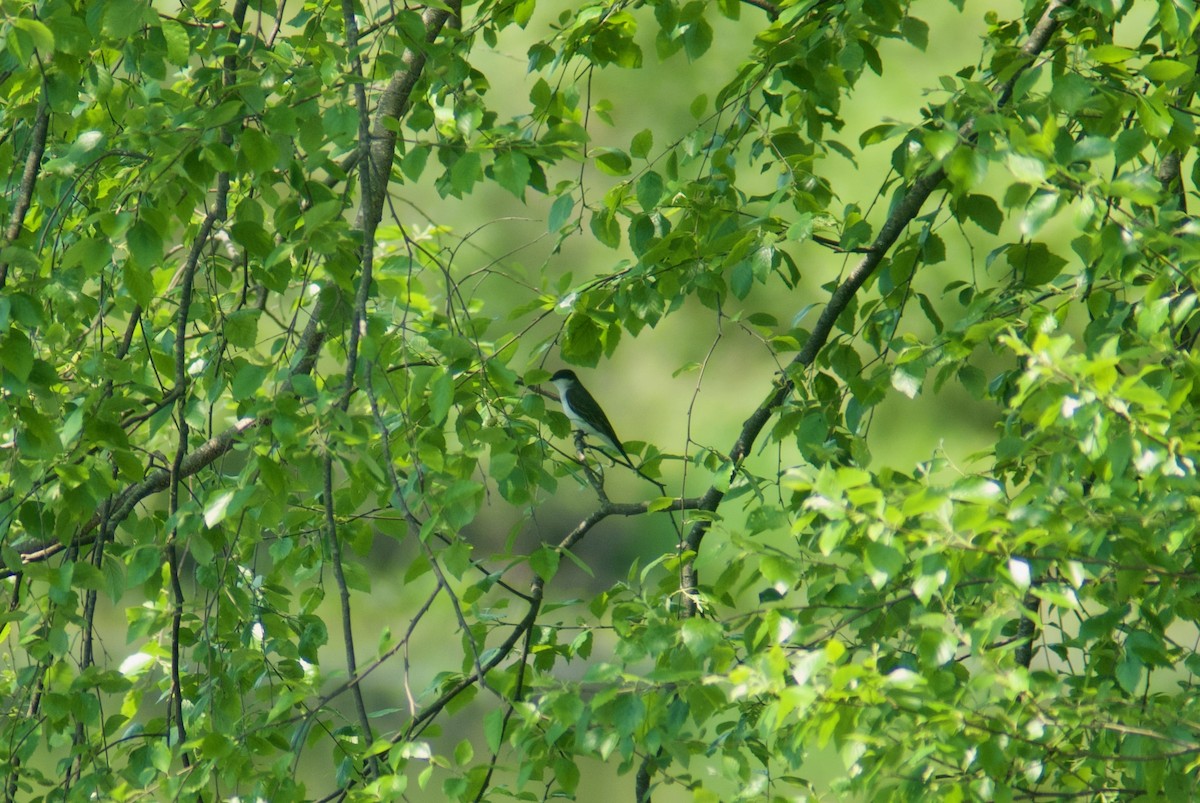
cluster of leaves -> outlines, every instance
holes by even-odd
[[[864,78],[904,72],[884,59],[885,43],[932,47],[921,3],[599,2],[548,15],[533,0],[403,9],[388,3],[192,3],[173,16],[136,0],[18,0],[2,21],[0,172],[9,177],[0,212],[0,556],[7,608],[0,616],[0,774],[7,799],[190,797],[286,800],[428,794],[466,800],[582,795],[596,758],[634,775],[630,798],[682,787],[698,800],[755,800],[832,790],[878,800],[1196,795],[1200,564],[1197,554],[1196,225],[1190,214],[1198,56],[1190,3],[1160,0],[1150,12],[1101,0],[1029,2],[990,16],[978,60],[945,77],[912,122],[875,125],[847,144],[843,116]],[[677,457],[712,483],[703,495],[614,504],[592,465],[546,446],[568,423],[532,391],[551,347],[570,363],[593,365],[692,300],[752,333],[774,365],[732,446]],[[545,200],[548,234],[616,250],[621,267],[579,279],[551,260],[530,280],[503,259],[474,261],[450,221],[409,218],[395,199],[426,194],[466,201],[494,186],[523,201]],[[907,470],[874,467],[866,438],[880,404],[957,385],[1002,422],[968,472],[939,458]],[[720,30],[751,38],[713,96],[696,93],[683,131],[665,120],[602,146],[621,107],[593,94],[592,82],[612,71],[668,71],[715,58]],[[679,547],[584,600],[557,579],[579,543],[607,518],[670,516],[686,525]],[[512,537],[486,555],[466,535],[488,506],[506,505],[528,524],[564,480],[595,492],[594,510],[532,549]],[[891,147],[877,205],[845,198],[830,163]],[[528,104],[507,116],[492,101],[517,80],[482,67],[519,34],[526,41]],[[829,293],[817,321],[777,320],[778,301],[821,284]],[[355,643],[382,598],[396,606],[370,661]],[[405,561],[385,590],[366,567],[389,550]],[[650,443],[639,454],[650,473],[674,464]],[[846,771],[822,779],[821,758],[835,749]],[[480,276],[507,285],[495,299],[471,291]],[[962,259],[948,283],[931,285],[939,263]],[[388,672],[391,690],[376,697],[369,682]],[[750,456],[766,444],[779,456],[770,466]]]

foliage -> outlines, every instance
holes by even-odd
[[[697,801],[851,795],[870,800],[1194,798],[1200,754],[1198,490],[1197,229],[1187,205],[1195,182],[1196,9],[1187,0],[1014,2],[988,14],[986,35],[953,74],[918,76],[929,103],[901,121],[847,129],[859,84],[873,76],[909,77],[884,45],[949,49],[925,20],[937,2],[592,2],[563,10],[525,0],[405,8],[393,3],[188,3],[171,12],[139,0],[14,0],[3,16],[0,290],[0,545],[7,610],[0,616],[0,771],[7,799],[393,799],[402,794],[468,800],[585,796],[600,759],[631,775],[624,798],[685,791]],[[536,388],[559,361],[591,367],[695,308],[752,336],[777,370],[715,378],[696,365],[696,395],[734,381],[746,389],[731,446],[629,446],[667,493],[612,502],[601,457],[556,448],[569,424]],[[991,442],[964,467],[940,456],[899,469],[873,458],[868,436],[879,408],[957,387],[999,421]],[[562,579],[600,523],[620,519],[677,528],[679,546],[585,595]],[[553,254],[537,269],[463,245],[495,215],[494,190],[541,219],[555,249],[606,246],[596,272]],[[627,132],[615,123],[639,98],[604,99],[592,86],[626,71],[688,95],[692,118]],[[834,162],[865,159],[891,153],[873,203],[834,185]],[[569,487],[588,490],[592,507],[555,532],[548,503]],[[466,221],[421,216],[418,197],[464,202]],[[520,520],[509,539],[478,545],[500,510]],[[722,83],[702,93],[674,74],[705,64]],[[405,556],[384,578],[367,570],[386,553]],[[363,688],[386,673],[394,706]],[[383,600],[395,629],[369,634]]]

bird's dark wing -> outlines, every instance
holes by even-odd
[[[577,381],[567,392],[567,399],[568,403],[578,416],[592,425],[600,436],[609,441],[613,447],[617,449],[627,462],[632,464],[611,424],[600,406],[588,391]]]

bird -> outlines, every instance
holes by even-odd
[[[600,440],[602,444],[621,456],[626,465],[637,470],[630,459],[603,410],[595,399],[579,380],[574,371],[563,368],[552,375],[550,381],[558,390],[563,411],[575,428]]]

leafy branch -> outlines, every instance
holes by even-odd
[[[874,273],[906,227],[918,216],[927,199],[946,179],[945,167],[939,166],[915,180],[895,204],[864,256],[834,291],[801,349],[776,381],[771,394],[744,422],[740,433],[729,451],[729,461],[736,469],[749,453],[768,421],[790,396],[795,387],[794,372],[812,365],[827,341],[839,316],[847,309],[856,294]],[[1028,61],[1000,85],[997,94],[997,106],[1003,106],[1011,96],[1013,87],[1028,64],[1049,45],[1058,24],[1058,10],[1071,6],[1072,0],[1051,0],[1021,51]],[[685,615],[694,615],[699,612],[696,604],[698,579],[693,561],[684,566],[682,584],[686,602]],[[696,556],[712,522],[708,517],[694,523],[686,537],[687,550]],[[727,491],[715,483],[703,495],[699,510],[715,512]],[[966,121],[961,134],[968,143],[974,139],[974,122]]]

